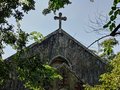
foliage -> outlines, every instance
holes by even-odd
[[[0,85],[2,85],[4,81],[9,79],[9,73],[10,69],[11,69],[9,64],[5,63],[4,62],[1,58],[0,63]]]
[[[120,88],[120,53],[116,54],[118,55],[108,64],[113,68],[108,72],[107,72],[101,75],[100,78],[101,84],[93,87],[91,86],[86,86],[86,90],[119,90]]]
[[[107,88],[111,89],[116,90],[120,89],[120,53],[118,53],[118,54],[113,60],[110,64],[113,69],[109,72],[106,73],[102,75],[100,81],[104,82],[103,83],[103,87],[105,88]]]
[[[24,58],[23,54],[24,54],[28,51],[30,50],[25,50],[25,52],[23,51],[21,51],[17,53],[13,56],[8,61],[4,60],[0,60],[0,85],[4,85],[5,84],[7,80],[12,80],[17,79],[23,82],[25,87],[33,90],[43,90],[46,84],[49,85],[50,82],[55,79],[62,79],[62,77],[58,74],[56,69],[50,66],[45,63],[43,63],[40,59],[39,55],[37,55],[30,57],[25,56]],[[20,56],[22,55],[23,57]]]
[[[30,33],[30,38],[29,36],[30,39],[36,41],[34,42],[39,42],[39,43],[45,39],[45,37],[39,32],[34,31]]]
[[[120,53],[119,53],[116,55],[114,55],[113,49],[116,44],[118,44],[118,41],[114,38],[110,38],[106,40],[105,40],[101,43],[102,49],[102,53],[103,51],[102,57],[106,58],[110,60],[111,60],[108,64],[109,68],[108,66],[108,71],[100,76],[100,84],[98,85],[93,86],[87,85],[85,85],[85,90],[119,90],[120,88]],[[120,0],[114,0],[113,2],[113,6],[112,6],[110,11],[109,13],[110,19],[108,23],[103,26],[103,28],[109,28],[109,29],[113,34],[114,35],[110,34],[111,36],[115,36],[116,28],[119,29],[119,26],[118,28],[119,24],[117,27],[116,24],[116,19],[117,21],[119,14],[120,16],[120,7],[118,7],[118,4],[120,4]]]
[[[113,49],[118,43],[118,41],[114,38],[110,38],[105,40],[99,45],[102,47],[101,51],[102,53],[100,55],[102,58],[108,61],[112,60],[113,59],[115,55]]]
[[[94,87],[87,84],[88,85],[84,85],[85,89],[86,90],[106,90],[104,89],[98,85],[94,86]]]
[[[18,72],[18,76],[21,81],[25,82],[25,87],[28,88],[32,89],[33,90],[39,90],[41,88],[45,87],[45,84],[48,84],[49,86],[50,81],[51,81],[57,78],[61,78],[61,76],[57,74],[56,69],[52,67],[49,66],[49,65],[42,63],[38,55],[30,58],[28,58],[22,59],[18,61],[17,72]]]
[[[70,0],[49,0],[48,6],[49,7],[43,10],[43,14],[45,15],[51,12],[52,10],[55,14],[56,10],[59,10],[60,8],[64,8],[65,5],[71,4]]]
[[[119,14],[120,16],[120,7],[118,7],[118,5],[120,2],[120,0],[114,0],[113,3],[113,4],[109,13],[110,19],[108,23],[103,26],[105,28],[109,28],[110,31],[113,31],[116,27],[116,20],[118,16]]]
[[[28,40],[27,41],[28,37],[27,39],[28,36],[28,33],[26,33],[20,29],[20,25],[19,21],[22,20],[23,17],[25,13],[28,13],[28,11],[36,9],[34,7],[35,1],[33,0],[1,0],[0,3],[0,17],[1,15],[0,20],[0,43],[1,47],[0,45],[0,50],[3,51],[4,44],[12,46],[14,49],[19,50],[23,49],[25,47]],[[18,28],[17,30],[15,29],[13,24],[11,24],[8,22],[8,18],[12,18],[10,17],[14,17],[16,20]],[[1,54],[4,52],[1,52],[0,55],[1,57]]]
[[[27,58],[22,60],[18,60],[20,59],[18,55],[16,59],[15,60],[15,64],[14,64],[16,67],[13,66],[13,63],[12,65],[2,60],[2,54],[4,53],[3,48],[5,48],[5,44],[13,47],[13,49],[17,50],[20,54],[26,49],[26,45],[29,40],[29,38],[33,38],[36,41],[40,41],[38,40],[44,37],[39,33],[35,32],[33,32],[29,34],[25,32],[20,28],[20,24],[19,21],[23,19],[24,15],[28,13],[31,10],[35,10],[35,1],[33,0],[0,0],[0,83],[4,82],[4,81],[9,79],[12,78],[9,74],[11,70],[11,67],[13,67],[18,74],[20,80],[24,81],[25,82],[25,86],[31,89],[37,90],[39,87],[39,89],[43,87],[40,87],[43,86],[44,86],[44,82],[48,82],[54,78],[60,78],[60,76],[54,71],[57,71],[53,68],[47,65],[43,65],[43,63],[39,62],[39,58],[36,58],[39,56],[35,56],[32,58]],[[69,0],[49,0],[48,8],[44,10],[43,9],[43,14],[45,15],[53,11],[54,12],[55,12],[61,8],[64,8],[64,6],[71,3]],[[110,20],[105,26],[104,24],[104,28],[109,27],[110,30],[112,31],[116,26],[115,21],[120,13],[120,11],[117,5],[120,1],[120,0],[114,0],[113,6],[109,14],[110,16]],[[114,69],[110,72],[105,74],[101,77],[102,79],[100,80],[104,82],[104,85],[108,85],[109,83],[109,82],[107,83],[105,82],[106,78],[103,78],[104,77],[110,78],[108,76],[109,73],[113,79],[115,79],[114,78],[111,73],[114,71],[116,71],[114,76],[116,75],[117,78],[117,70],[119,71],[119,69]],[[8,19],[11,18],[11,17],[15,19],[17,23],[18,28],[17,31],[14,27],[14,25],[8,22]],[[104,50],[104,51],[110,52],[106,54],[108,54],[112,52],[112,50],[111,49],[106,47],[107,44],[103,45],[105,47]],[[116,83],[111,82],[110,84],[113,84],[115,89],[117,87],[116,84]],[[117,65],[118,62],[114,64]],[[38,86],[40,82],[40,85],[42,86]],[[112,46],[110,45],[110,47],[114,47]],[[116,67],[115,67],[113,68],[118,68]],[[110,87],[108,88],[113,88],[111,87]],[[47,79],[48,81],[45,80]],[[113,61],[115,61],[114,59]]]
[[[43,63],[39,62],[39,66],[37,60],[40,60],[35,58],[37,58],[37,56],[36,56],[33,58],[27,58],[23,60],[19,60],[22,53],[26,51],[26,45],[29,40],[29,39],[33,39],[38,42],[42,42],[40,41],[44,39],[43,34],[36,32],[27,33],[20,28],[20,24],[19,21],[21,21],[26,13],[27,15],[29,11],[34,10],[35,10],[35,0],[0,0],[0,84],[7,80],[12,79],[11,75],[11,71],[13,70],[18,73],[19,79],[25,82],[25,86],[32,89],[41,88],[43,82],[45,82],[45,78],[47,78],[48,81],[53,79],[54,78],[59,78],[61,77],[57,74],[55,69],[47,65],[43,65]],[[8,62],[10,61],[6,61],[2,60],[2,54],[4,53],[3,48],[5,48],[5,45],[9,45],[19,53],[19,55],[15,56],[18,58],[14,58],[15,62],[11,62],[14,64],[9,64]],[[60,9],[61,8],[65,6],[63,5],[70,3],[69,0],[50,0],[49,3],[48,9],[55,12],[55,11]],[[19,28],[15,29],[15,26],[8,21],[10,19],[8,18],[13,18],[16,20],[17,26]],[[40,84],[41,82],[41,87],[39,83],[38,85],[38,79]],[[33,63],[30,63],[31,62]]]
[[[6,44],[11,46],[15,49],[19,51],[20,50],[25,48],[27,41],[28,43],[28,38],[29,34],[21,30],[19,21],[23,19],[24,15],[28,13],[31,10],[35,10],[35,0],[0,0],[0,17],[1,15],[0,19],[0,56],[2,56],[1,54],[5,52],[3,52],[3,47],[6,47],[2,44]],[[50,0],[48,6],[48,10],[51,12],[52,11],[56,12],[56,10],[60,10],[59,9],[64,7],[65,4],[70,4],[70,1],[68,0]],[[13,24],[11,24],[8,22],[9,18],[10,18],[12,17],[16,20],[18,28],[17,30],[15,29]],[[37,40],[37,36],[36,38],[34,34],[34,39]],[[40,34],[39,32],[39,35],[40,36],[43,36],[41,35]],[[32,34],[31,32],[30,37]],[[44,9],[43,13],[45,11]],[[35,35],[35,32],[34,33]]]

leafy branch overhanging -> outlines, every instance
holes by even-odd
[[[118,33],[117,31],[119,30],[120,26],[120,24],[108,35],[103,36],[96,40],[87,47],[88,49],[90,47],[97,42],[102,39],[110,36],[115,37],[116,35],[120,35],[120,30]]]

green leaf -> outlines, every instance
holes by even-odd
[[[103,28],[107,28],[111,23],[111,21],[108,22],[108,23],[103,26]]]
[[[120,0],[116,0],[118,4],[120,1]]]
[[[113,10],[116,10],[116,7],[115,6],[110,8]]]
[[[114,29],[116,27],[115,23],[112,23],[111,25]]]
[[[112,15],[114,11],[112,9],[109,13],[109,15]]]
[[[114,16],[117,17],[117,15],[118,15],[120,10],[119,9],[114,12]]]
[[[110,18],[111,22],[112,21],[116,19],[116,17],[112,15]]]
[[[112,23],[109,27],[110,31],[114,30],[113,29]]]
[[[114,0],[114,5],[118,4],[120,1],[120,0]]]

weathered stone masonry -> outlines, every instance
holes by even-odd
[[[36,55],[36,54],[40,56],[41,60],[43,60],[44,63],[48,62],[50,65],[52,61],[59,57],[63,58],[63,60],[67,60],[64,62],[68,63],[70,69],[75,76],[84,83],[89,83],[87,84],[93,85],[98,84],[98,79],[101,73],[105,72],[105,65],[99,57],[93,53],[79,42],[72,37],[64,31],[61,29],[59,29],[54,32],[48,35],[45,40],[40,43],[35,43],[29,46],[29,52],[28,52],[20,57],[23,58],[27,55],[29,57]],[[16,90],[23,90],[21,89],[13,89]]]

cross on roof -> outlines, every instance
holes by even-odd
[[[62,20],[66,21],[67,19],[67,17],[62,17],[62,13],[60,11],[59,16],[55,16],[54,18],[55,20],[59,20],[59,29],[61,29],[62,24]]]

